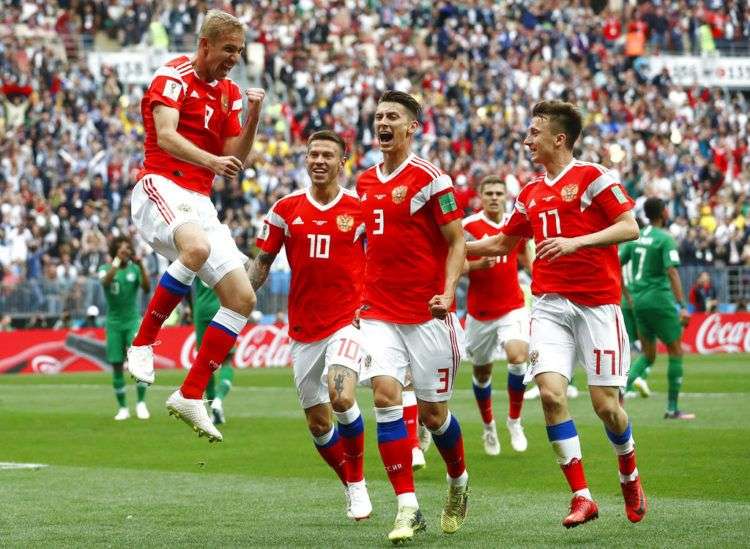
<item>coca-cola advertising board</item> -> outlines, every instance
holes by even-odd
[[[49,329],[21,330],[0,333],[0,374],[18,373],[27,374],[37,373],[54,374],[63,372],[108,371],[111,367],[107,364],[105,349],[105,330],[101,328],[84,328],[77,330],[53,330]],[[248,325],[239,336],[233,356],[233,365],[238,368],[284,367],[290,365],[290,348],[286,325]],[[188,368],[195,355],[195,334],[191,326],[165,327],[158,334],[158,344],[154,346],[155,367],[165,369]]]
[[[85,328],[77,330],[21,330],[0,333],[0,373],[53,374],[64,372],[97,371],[109,370],[105,353],[105,332],[103,328]],[[697,313],[691,316],[690,321],[684,332],[683,345],[685,352],[702,354],[750,352],[750,313],[716,314]],[[238,339],[233,356],[233,365],[239,369],[248,368],[282,367],[290,365],[290,345],[286,325],[247,325]],[[191,326],[166,327],[159,332],[159,344],[155,346],[155,366],[162,369],[188,368],[195,354],[195,335]]]

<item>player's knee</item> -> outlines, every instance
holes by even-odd
[[[611,425],[616,423],[621,411],[621,408],[618,401],[614,401],[609,399],[607,400],[593,402],[595,412],[600,419],[607,425]]]
[[[566,403],[566,399],[565,392],[557,389],[558,388],[544,387],[540,386],[539,388],[542,405],[545,411],[549,414],[555,414],[560,412],[565,409]]]
[[[355,402],[354,398],[350,395],[338,394],[331,399],[331,404],[334,411],[339,412],[344,412],[352,408]]]
[[[421,423],[430,431],[437,431],[444,423],[447,416],[447,410],[433,408],[419,409],[419,418]]]
[[[313,436],[318,437],[322,436],[330,432],[332,425],[329,419],[325,417],[321,416],[311,416],[307,418],[309,431]]]
[[[184,264],[196,271],[205,264],[210,254],[211,248],[208,242],[197,240],[184,245],[181,250],[181,259]]]
[[[507,359],[510,364],[520,364],[525,363],[528,357],[526,352],[519,351],[506,352]]]

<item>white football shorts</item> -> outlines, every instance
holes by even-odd
[[[242,268],[247,258],[239,250],[227,226],[220,223],[216,209],[208,196],[183,188],[167,178],[159,175],[150,174],[143,177],[135,186],[132,193],[131,208],[132,220],[146,242],[157,252],[172,262],[179,256],[174,241],[174,232],[185,223],[191,222],[200,226],[205,232],[211,247],[209,256],[206,262],[196,275],[210,287],[214,287],[225,275],[237,268]]]
[[[408,384],[407,375],[410,371],[415,394],[418,399],[431,402],[441,402],[449,400],[452,394],[454,381],[465,349],[464,332],[455,314],[451,313],[445,320],[434,319],[420,324],[399,324],[369,319],[361,319],[360,326],[363,344],[366,354],[361,374],[361,381],[367,385],[374,376],[388,376],[397,379],[403,387]]]
[[[468,314],[466,318],[466,345],[468,353],[475,365],[485,365],[504,357],[503,348],[508,341],[515,340],[529,343],[529,313],[525,306],[511,311],[497,319],[486,321],[478,320]]]
[[[340,329],[331,335],[319,341],[308,343],[299,342],[291,339],[290,351],[293,368],[295,385],[300,403],[304,410],[315,405],[330,402],[327,378],[329,367],[333,365],[339,365],[350,369],[359,375],[361,365],[364,359],[361,343],[360,331],[351,324]]]
[[[612,304],[591,307],[575,303],[557,294],[546,294],[537,299],[532,307],[530,327],[529,366],[523,383],[529,383],[536,375],[546,372],[557,372],[570,380],[577,362],[581,363],[585,369],[589,385],[600,386],[622,387],[626,385],[630,363],[630,349],[620,306]]]

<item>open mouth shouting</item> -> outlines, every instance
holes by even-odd
[[[378,132],[378,139],[381,146],[388,146],[393,144],[394,134],[390,129],[380,129]]]

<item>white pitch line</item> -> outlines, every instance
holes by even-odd
[[[30,469],[37,469],[47,467],[49,466],[45,464],[24,463],[8,462],[0,462],[0,470]]]
[[[25,384],[6,384],[0,383],[0,390],[7,388],[22,388],[27,391],[30,388],[52,388],[57,389],[66,388],[75,389],[108,388],[112,389],[110,385],[100,384]],[[240,387],[232,386],[231,392],[280,392],[295,391],[291,383],[289,387]],[[155,390],[173,392],[175,388],[166,386],[152,386],[147,390],[151,391]]]

